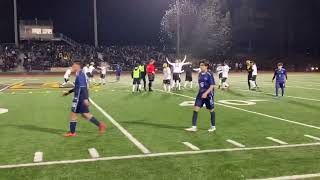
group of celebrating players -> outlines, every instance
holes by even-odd
[[[178,59],[173,63],[167,59],[167,62],[163,64],[163,90],[170,93],[171,89],[177,90],[181,90],[181,74],[185,71],[181,69],[188,64],[185,70],[186,74],[186,82],[184,86],[185,87],[189,84],[192,89],[192,75],[193,71],[198,72],[198,80],[199,90],[194,104],[192,120],[192,127],[185,129],[186,131],[193,132],[197,132],[197,122],[199,110],[205,105],[209,112],[211,125],[207,132],[214,132],[216,129],[215,121],[216,117],[214,109],[214,88],[216,84],[215,82],[213,73],[209,69],[209,62],[205,60],[200,61],[199,68],[192,68],[192,63],[186,61],[186,55],[183,61]],[[84,66],[83,68],[80,62],[74,62],[72,67],[67,70],[64,77],[65,81],[62,85],[68,83],[71,73],[74,72],[76,76],[74,88],[63,94],[66,96],[73,92],[74,94],[71,111],[70,130],[64,137],[76,137],[77,114],[81,114],[86,119],[98,127],[100,133],[105,133],[106,125],[102,122],[96,119],[89,111],[89,86],[90,82],[96,83],[93,77],[93,71],[95,70],[94,63]],[[137,91],[141,92],[142,87],[141,80],[143,81],[144,89],[146,92],[146,76],[148,76],[149,83],[148,86],[149,91],[153,91],[152,86],[155,76],[156,69],[155,66],[155,60],[151,59],[147,65],[143,63],[137,64],[132,72],[133,85],[132,90],[133,92]],[[281,88],[281,95],[284,96],[284,90],[287,79],[287,73],[282,63],[278,63],[272,81],[276,80],[276,96],[278,96],[278,89]],[[229,88],[227,81],[230,68],[225,61],[222,66],[220,63],[215,70],[219,77],[219,84],[218,88],[225,90]],[[258,86],[256,81],[257,77],[257,66],[253,61],[247,60],[248,84],[250,90],[257,90]],[[107,70],[107,63],[102,63],[98,68],[101,74],[100,79],[100,84],[104,84],[106,83],[105,79]],[[117,81],[120,80],[121,67],[117,65],[116,72]],[[171,72],[169,65],[173,68]],[[173,81],[171,81],[171,73],[172,77]]]

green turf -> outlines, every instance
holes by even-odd
[[[272,95],[274,91],[271,72],[257,76],[260,89],[263,93],[246,91],[247,87],[245,74],[232,74],[230,80],[231,90],[223,92],[216,89],[215,100],[240,100],[244,101],[253,100],[265,100],[250,106],[230,105],[243,110],[234,109],[216,103],[217,125],[217,131],[211,135],[207,131],[210,125],[209,114],[204,108],[199,115],[199,131],[195,133],[187,133],[183,129],[191,125],[192,107],[183,107],[178,104],[187,101],[192,101],[197,92],[196,87],[192,90],[186,89],[176,92],[187,97],[155,91],[131,94],[131,80],[124,76],[120,82],[114,82],[112,76],[107,86],[92,89],[90,95],[93,101],[110,115],[148,149],[153,153],[188,151],[191,150],[181,142],[190,142],[202,150],[213,149],[236,148],[226,139],[231,139],[250,147],[279,145],[265,138],[273,137],[291,144],[313,143],[318,141],[303,136],[307,134],[320,138],[320,110],[320,102],[293,98],[298,97],[320,100],[320,74],[290,73],[285,94],[292,97],[276,98]],[[320,172],[319,159],[319,146],[308,147],[246,151],[242,152],[230,152],[150,158],[144,159],[119,160],[63,165],[9,169],[0,170],[0,179],[235,179],[258,178]],[[8,89],[0,93],[0,108],[10,109],[8,113],[0,114],[0,165],[23,163],[32,163],[34,153],[41,150],[44,154],[44,161],[51,161],[85,159],[90,158],[87,148],[96,148],[102,157],[119,156],[142,154],[140,150],[130,141],[99,111],[91,105],[91,113],[108,124],[107,134],[99,136],[96,127],[82,119],[78,126],[78,137],[65,140],[62,136],[68,129],[68,122],[70,114],[71,97],[61,97],[63,89],[49,89],[16,90]],[[0,84],[10,84],[22,80],[26,83],[52,82],[61,81],[60,77],[34,77],[34,79],[19,77],[0,78]],[[247,110],[314,126],[317,128],[308,127],[243,111]],[[155,89],[161,89],[161,80],[159,75],[156,82]]]

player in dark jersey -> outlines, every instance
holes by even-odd
[[[214,99],[214,92],[213,94],[215,82],[213,75],[208,71],[209,65],[209,63],[201,60],[200,65],[201,72],[199,73],[199,77],[198,81],[199,85],[199,91],[197,96],[195,102],[192,120],[192,127],[184,130],[191,132],[196,132],[197,130],[197,122],[198,114],[199,110],[203,107],[204,103],[209,111],[211,116],[211,128],[207,131],[211,132],[213,132],[216,130],[215,123]]]
[[[277,66],[278,68],[275,70],[274,75],[272,81],[273,83],[275,78],[276,80],[276,85],[275,83],[276,93],[277,98],[278,96],[278,89],[281,88],[282,96],[284,96],[284,94],[285,84],[288,78],[287,77],[287,72],[283,67],[283,63],[278,63]]]
[[[80,62],[74,62],[72,68],[72,72],[76,73],[75,86],[74,88],[64,94],[64,96],[66,96],[74,92],[74,96],[72,104],[71,112],[70,131],[66,134],[63,136],[68,137],[72,137],[76,136],[77,114],[81,114],[83,118],[84,118],[96,125],[98,128],[99,126],[99,131],[101,134],[105,132],[106,126],[103,122],[98,121],[90,112],[88,106],[89,108],[89,94],[87,84],[87,79],[85,73],[81,70],[81,66]]]
[[[186,66],[185,69],[186,76],[185,77],[185,81],[184,88],[187,88],[187,85],[190,84],[190,85],[191,90],[193,86],[193,80],[192,75],[193,71],[191,63],[190,65]]]
[[[252,81],[252,77],[253,69],[252,64],[250,60],[246,60],[247,70],[248,74],[248,78],[247,78],[249,90],[251,90],[251,82],[249,81]]]

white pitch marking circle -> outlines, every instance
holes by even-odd
[[[242,106],[255,105],[256,103],[251,101],[237,100],[219,100],[218,102],[229,105],[237,105]]]
[[[8,112],[8,109],[0,108],[0,114],[3,114]]]

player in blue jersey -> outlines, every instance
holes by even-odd
[[[288,78],[287,77],[287,72],[283,67],[283,63],[278,63],[277,66],[278,68],[275,70],[274,75],[272,81],[273,83],[275,78],[276,80],[276,85],[275,83],[276,93],[277,98],[278,96],[278,92],[279,88],[281,88],[282,96],[284,96],[284,94],[285,84]]]
[[[87,83],[87,79],[85,74],[81,69],[81,63],[79,62],[74,62],[72,66],[72,73],[76,73],[75,86],[74,88],[64,94],[64,96],[66,96],[74,92],[74,96],[72,104],[71,112],[70,131],[66,134],[63,136],[68,137],[72,137],[76,136],[77,114],[81,114],[83,118],[84,118],[92,123],[98,127],[99,127],[99,131],[101,134],[105,132],[106,126],[104,123],[99,121],[90,113],[89,108],[89,95]]]
[[[198,113],[201,108],[205,104],[207,109],[209,110],[211,117],[211,126],[209,130],[207,131],[212,132],[216,131],[215,122],[214,99],[214,95],[213,90],[214,92],[215,81],[213,76],[208,70],[209,66],[209,62],[201,61],[200,64],[200,68],[201,72],[199,73],[199,77],[198,81],[199,85],[199,91],[197,96],[195,102],[192,120],[192,127],[184,130],[191,132],[196,132],[197,130],[197,123]]]

